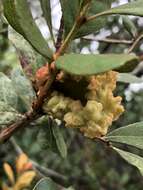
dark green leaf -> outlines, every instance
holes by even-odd
[[[34,21],[26,0],[3,0],[4,8],[4,13],[10,25],[27,40],[33,47],[38,52],[42,55],[49,59],[51,59],[52,55],[52,53],[47,44],[40,31],[36,25]]]
[[[137,123],[136,123],[123,127],[117,129],[107,134],[108,135],[104,138],[112,142],[116,142],[125,144],[137,147],[138,148],[143,149],[143,122],[139,122]]]
[[[128,152],[122,150],[114,147],[112,148],[119,153],[122,158],[123,158],[132,165],[138,168],[141,174],[143,175],[143,158],[135,154]]]
[[[53,182],[50,178],[44,178],[40,180],[35,186],[33,190],[58,190],[59,188],[57,184]]]
[[[60,130],[60,126],[58,126],[56,122],[51,120],[51,118],[44,117],[41,122],[40,127],[41,125],[41,128],[39,132],[38,137],[37,136],[38,143],[42,149],[49,149],[54,152],[59,154],[64,158],[66,157],[67,153],[67,148],[62,134]]]
[[[42,178],[35,186],[33,190],[61,190],[59,189],[66,190],[75,190],[71,187],[67,188],[61,187],[62,186],[57,184],[49,178]]]
[[[139,16],[143,16],[143,12],[142,10],[143,4],[143,0],[136,0],[138,1],[133,1],[129,3],[127,3],[123,5],[118,6],[114,8],[108,10],[101,13],[100,15],[105,15],[116,14],[131,15]]]
[[[89,34],[97,32],[106,25],[107,21],[107,17],[102,17],[98,18],[83,25],[77,34],[76,37],[78,37],[78,38]],[[89,16],[93,16],[91,15],[97,14],[101,12],[109,9],[110,7],[111,9],[111,2],[114,0],[92,0],[89,11],[88,10],[87,17]]]
[[[131,72],[136,68],[139,63],[139,61],[131,61],[133,62],[128,62],[117,69],[115,70],[121,73],[126,73]]]
[[[72,3],[70,1],[66,0],[60,0],[62,8],[63,15],[64,21],[65,32],[65,36],[68,34],[72,27],[82,6],[83,0],[73,0]],[[91,33],[99,31],[106,23],[106,18],[99,18],[95,20],[85,24],[86,25],[83,25],[75,37],[78,38],[86,35]],[[112,6],[111,5],[112,0],[92,0],[91,3],[90,8],[87,14],[89,16],[90,16],[96,13],[99,13],[108,9]]]
[[[37,141],[41,148],[42,149],[44,150],[49,149],[54,152],[59,153],[58,150],[55,139],[53,134],[52,129],[53,123],[52,125],[52,120],[46,117],[42,118],[41,119],[39,122],[40,128],[37,138]]]
[[[138,58],[134,55],[122,54],[104,54],[92,55],[72,54],[67,54],[65,55],[60,57],[56,62],[56,64],[57,68],[62,69],[70,73],[78,75],[88,75],[97,74],[113,69],[118,68],[125,64],[129,63],[131,64],[134,62],[138,62]]]
[[[67,154],[67,147],[62,134],[61,131],[60,126],[58,126],[56,122],[54,122],[52,128],[53,134],[55,138],[57,146],[58,149],[60,153],[63,158],[66,158]]]
[[[125,28],[134,39],[137,35],[138,33],[138,32],[136,27],[133,21],[127,16],[122,16],[123,24],[123,25]]]
[[[106,138],[108,140],[112,142],[115,142],[129,145],[133,146],[137,148],[143,149],[143,135],[142,137],[138,136],[110,136]]]
[[[135,75],[128,73],[120,73],[119,72],[117,81],[127,83],[143,83],[143,79],[135,76]]]
[[[75,21],[75,19],[79,12],[81,5],[81,0],[73,0],[72,3],[68,0],[60,0],[61,5],[62,9],[64,23],[65,35],[66,37],[67,35],[71,29]]]
[[[3,10],[2,1],[0,0],[0,17],[1,15]]]

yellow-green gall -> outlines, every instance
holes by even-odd
[[[66,126],[68,127],[75,128],[79,128],[83,126],[84,126],[84,120],[82,116],[79,114],[81,113],[69,112],[68,113],[64,115],[64,121],[66,122]]]
[[[86,93],[80,93],[81,99],[79,100],[74,100],[73,98],[64,96],[64,94],[57,92],[53,92],[51,99],[45,102],[43,109],[45,110],[45,112],[51,115],[55,118],[57,118],[64,121],[66,127],[74,128],[78,128],[84,135],[90,138],[94,138],[103,136],[107,133],[109,126],[111,126],[113,121],[117,120],[124,111],[124,109],[121,103],[122,98],[120,96],[114,97],[113,92],[116,87],[117,73],[118,72],[111,71],[98,75],[86,77],[84,79],[87,83],[87,87]],[[83,80],[83,77],[74,81],[79,82],[79,80]],[[68,75],[66,76],[66,83],[68,79]],[[87,102],[82,102],[83,98]],[[74,76],[73,79],[77,79]],[[74,92],[74,85],[73,90]]]

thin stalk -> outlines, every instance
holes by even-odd
[[[131,53],[137,45],[139,42],[143,37],[143,33],[139,35],[135,40],[130,48],[129,48],[127,53]]]
[[[55,61],[60,55],[64,53],[65,49],[67,49],[67,48],[69,44],[73,39],[75,35],[84,22],[86,22],[85,15],[89,7],[90,3],[90,2],[86,4],[85,7],[84,6],[80,14],[76,20],[72,28],[66,38],[61,46],[57,52],[56,54],[55,52],[54,59]]]
[[[96,41],[97,41],[105,43],[121,44],[127,44],[128,45],[133,43],[133,40],[126,40],[118,39],[106,38],[102,39],[98,38],[94,37],[96,38],[82,38],[83,40]]]

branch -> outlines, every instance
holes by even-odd
[[[0,133],[0,142],[4,142],[10,138],[13,134],[15,132],[19,129],[20,129],[27,126],[33,121],[37,119],[42,116],[43,112],[42,110],[42,106],[44,102],[45,98],[47,98],[50,94],[49,90],[56,77],[58,73],[57,69],[56,68],[52,71],[51,71],[48,79],[45,84],[45,85],[40,88],[39,93],[37,99],[33,102],[32,107],[32,111],[25,113],[22,119],[9,126],[8,127],[1,130]],[[89,4],[86,4],[86,5],[81,11],[71,30],[64,41],[63,42],[58,50],[53,56],[52,60],[51,58],[51,63],[49,63],[49,65],[53,63],[58,57],[64,53],[72,39],[74,38],[74,36],[85,20],[85,14],[89,6]],[[59,30],[59,35],[60,37],[61,33]],[[62,38],[61,39],[62,41]]]
[[[112,43],[115,44],[113,43],[118,44],[127,44],[128,45],[133,43],[133,40],[126,40],[118,39],[106,38],[102,39],[98,38],[94,37],[96,38],[82,38],[80,39],[92,41],[96,41],[108,43]]]
[[[136,47],[139,42],[143,37],[143,34],[140,34],[135,40],[130,48],[129,48],[127,53],[131,53],[135,47]]]
[[[47,168],[46,168],[43,166],[42,166],[36,162],[30,159],[29,159],[32,164],[34,170],[38,173],[40,177],[50,177],[55,181],[59,183],[61,185],[70,185],[71,183],[69,182],[67,177],[51,169]],[[24,152],[21,147],[17,144],[14,138],[11,138],[10,141],[11,145],[13,146],[15,150],[17,155],[19,156],[20,154],[24,153]]]
[[[20,129],[26,126],[31,122],[35,120],[41,116],[40,114],[33,112],[35,111],[31,111],[29,112],[23,115],[25,116],[21,117],[23,118],[19,120],[13,124],[5,128],[0,131],[0,143],[2,143],[9,139],[13,134],[15,132],[19,129]]]
[[[96,14],[92,16],[90,16],[86,18],[86,22],[87,22],[97,19],[97,18],[102,16],[109,15],[111,13],[107,11],[103,11],[105,12],[101,12]]]
[[[82,9],[78,16],[77,17],[77,18],[70,31],[64,41],[61,45],[61,46],[58,50],[54,56],[54,59],[57,59],[60,55],[64,53],[64,52],[67,48],[69,44],[73,39],[75,35],[82,25],[86,22],[86,18],[85,16],[88,9],[90,5],[90,2],[86,2],[88,3],[85,3],[85,5]]]

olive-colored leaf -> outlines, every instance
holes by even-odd
[[[19,33],[32,45],[35,50],[48,59],[51,59],[52,55],[52,53],[41,33],[34,21],[26,0],[3,0],[4,10],[5,17],[6,17],[10,25]]]
[[[125,64],[134,64],[134,62],[138,62],[138,58],[134,55],[124,54],[102,54],[94,55],[72,54],[64,54],[66,55],[62,56],[56,61],[56,65],[58,69],[62,69],[70,73],[78,75],[88,75],[97,74],[121,67],[122,66]]]
[[[143,175],[143,158],[135,154],[128,152],[122,150],[117,148],[113,147],[114,150],[119,153],[122,158],[123,158],[129,163],[134,166],[138,168],[141,174]]]
[[[128,83],[143,83],[143,79],[135,76],[135,75],[128,73],[120,73],[119,72],[118,77],[117,81],[119,82]]]
[[[108,135],[104,138],[112,142],[122,143],[125,144],[133,146],[138,148],[143,149],[143,122],[139,122],[137,123],[136,123],[123,127],[117,129],[107,134]]]

